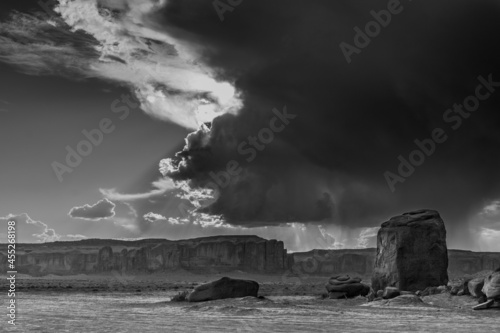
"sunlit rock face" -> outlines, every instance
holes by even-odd
[[[422,290],[430,286],[446,285],[448,281],[448,253],[446,243],[446,231],[444,223],[437,211],[431,210],[420,210],[407,213],[392,218],[388,221],[383,223],[377,237],[377,254],[372,279],[372,287],[376,290],[383,289],[388,286],[410,291]]]
[[[215,273],[234,270],[239,270],[251,272],[276,273],[285,271],[293,259],[287,252],[282,241],[268,240],[255,236],[220,236],[186,240],[172,241],[161,239],[149,239],[134,241],[102,240],[98,239],[73,242],[59,242],[40,244],[19,244],[19,249],[17,253],[17,266],[19,272],[35,275],[58,274],[98,273],[115,272],[144,273],[165,272],[180,269],[203,273]],[[0,266],[6,266],[6,260],[0,256]]]

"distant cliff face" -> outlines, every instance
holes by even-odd
[[[254,236],[219,236],[177,241],[148,239],[139,241],[95,240],[85,240],[74,242],[59,242],[39,244],[18,244],[16,262],[18,272],[34,275],[59,274],[100,273],[113,271],[134,273],[148,273],[168,271],[180,268],[195,272],[215,272],[235,270],[268,273],[276,273],[286,271],[291,264],[292,256],[287,254],[283,242],[275,240],[267,240]],[[4,254],[0,254],[0,267],[6,269],[7,259]]]
[[[314,275],[331,275],[348,273],[354,275],[369,275],[373,270],[375,259],[376,249],[370,248],[368,249],[327,250],[314,250],[307,252],[301,252],[293,253],[294,263],[292,270],[298,273]]]
[[[137,241],[125,241],[94,239],[72,242],[61,242],[38,244],[17,244],[16,263],[18,272],[36,275],[58,274],[62,275],[103,273],[116,271],[129,273],[166,272],[177,269],[184,269],[197,273],[239,270],[250,272],[281,273],[290,269],[300,274],[326,276],[345,273],[355,274],[363,276],[371,276],[375,261],[376,249],[327,250],[318,250],[288,254],[281,241],[267,240],[254,236],[220,236],[178,241],[171,241],[163,239],[148,239]],[[458,250],[448,250],[448,272],[451,279],[484,270],[493,270],[500,267],[500,253],[462,251]],[[1,251],[0,256],[0,269],[7,271],[7,260],[6,251]]]
[[[309,252],[293,253],[294,261],[294,270],[304,274],[317,275],[332,275],[345,273],[356,274],[363,276],[372,276],[377,249],[372,248],[370,249],[332,250],[314,250]],[[500,267],[500,253],[496,252],[475,252],[459,250],[448,250],[448,274],[450,278],[454,278],[487,270],[491,271]]]

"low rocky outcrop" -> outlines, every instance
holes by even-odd
[[[369,294],[370,290],[370,286],[361,283],[361,278],[352,278],[347,275],[343,276],[337,276],[331,277],[325,287],[328,292],[331,299],[348,298],[359,296],[365,296]]]
[[[200,302],[220,299],[235,298],[250,296],[257,297],[258,295],[259,285],[256,281],[233,279],[224,277],[219,280],[198,286],[187,297],[188,302]]]
[[[377,236],[377,254],[372,279],[372,288],[376,290],[383,289],[388,286],[395,287],[401,290],[411,291],[422,290],[430,286],[446,285],[448,281],[448,255],[446,243],[446,232],[444,223],[437,211],[431,210],[418,210],[394,217],[382,224]]]

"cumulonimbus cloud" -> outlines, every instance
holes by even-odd
[[[115,210],[116,205],[112,202],[106,198],[105,198],[92,205],[86,204],[82,206],[77,207],[73,207],[68,214],[71,217],[77,219],[81,219],[93,221],[98,221],[103,219],[107,219],[111,218],[115,216]]]

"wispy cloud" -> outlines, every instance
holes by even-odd
[[[129,202],[147,199],[160,196],[171,190],[176,189],[174,185],[173,181],[167,178],[162,178],[152,183],[153,188],[151,191],[143,193],[127,194],[120,193],[115,190],[117,189],[100,189],[101,194],[106,198],[114,201]]]
[[[16,221],[16,240],[20,243],[29,243],[48,242],[57,241],[61,239],[61,235],[58,235],[54,229],[48,227],[48,225],[43,222],[34,220],[26,213],[19,214],[10,214],[4,217],[0,217],[0,225],[6,225],[8,221]],[[4,230],[7,230],[5,226]]]

